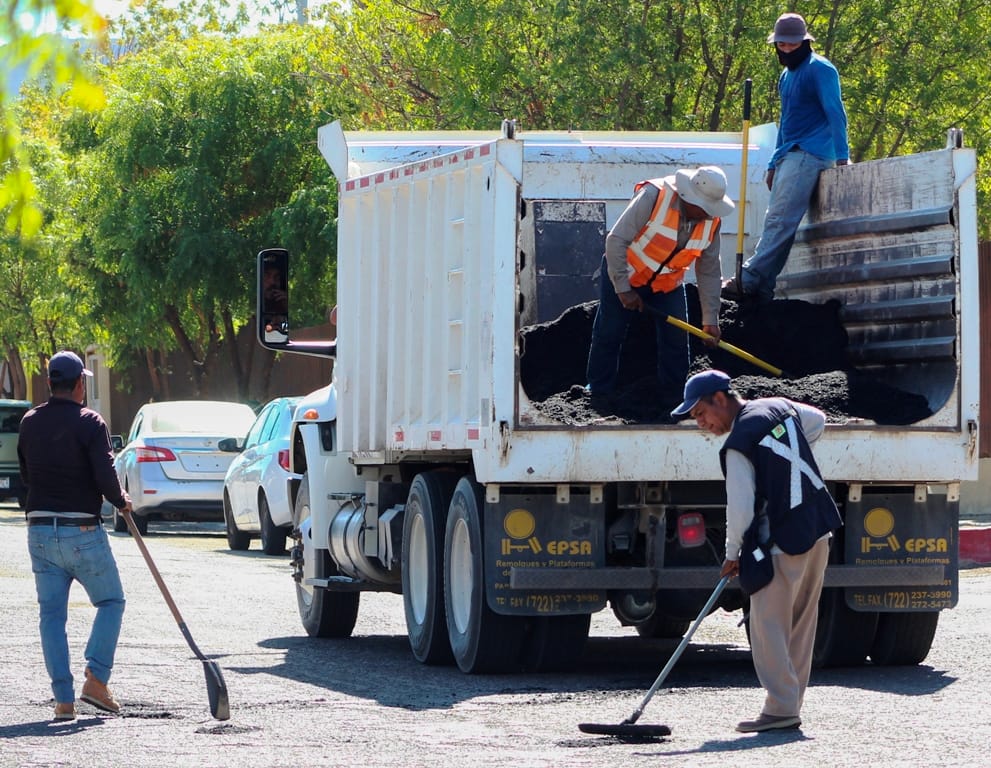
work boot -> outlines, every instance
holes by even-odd
[[[86,668],[85,673],[86,680],[82,688],[80,699],[103,711],[118,714],[121,708],[109,688]]]
[[[776,729],[789,729],[801,727],[801,719],[797,716],[780,716],[765,714],[761,714],[756,720],[742,721],[736,727],[736,731],[744,733],[757,732],[761,732]]]
[[[54,709],[54,721],[68,721],[76,719],[77,715],[74,702],[56,702]]]

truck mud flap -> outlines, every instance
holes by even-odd
[[[891,584],[871,587],[845,587],[845,597],[848,607],[858,611],[897,612],[932,611],[955,607],[958,599],[959,500],[953,486],[936,486],[937,493],[924,484],[875,492],[866,490],[854,500],[847,499],[845,525],[843,529],[845,566],[882,567],[897,573],[928,566],[942,566],[944,578],[937,584],[920,584],[909,579],[899,581],[893,578]]]
[[[484,563],[487,601],[493,612],[509,615],[558,615],[597,612],[605,607],[607,596],[603,588],[514,589],[510,584],[513,569],[535,570],[552,577],[555,572],[570,571],[593,572],[605,565],[604,505],[600,493],[594,499],[587,488],[572,489],[562,487],[517,493],[501,488],[498,502],[487,501],[485,507]]]

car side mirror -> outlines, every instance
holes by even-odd
[[[123,449],[124,445],[124,441],[122,435],[111,435],[111,448],[114,453],[119,453]]]
[[[239,439],[234,437],[222,438],[218,443],[218,449],[223,452],[228,452],[237,453],[243,449],[239,443]]]

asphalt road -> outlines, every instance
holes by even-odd
[[[129,598],[112,686],[124,708],[122,716],[103,716],[83,703],[75,723],[51,723],[52,701],[37,637],[37,609],[20,511],[0,504],[0,595],[3,696],[0,702],[0,766],[212,766],[238,768],[258,766],[569,766],[725,766],[732,763],[765,766],[987,766],[991,738],[987,628],[991,623],[991,568],[964,570],[958,608],[943,614],[930,658],[917,667],[839,669],[815,672],[807,695],[801,730],[760,735],[735,734],[734,723],[757,715],[762,701],[738,614],[715,613],[705,621],[665,685],[649,704],[639,722],[670,725],[673,734],[662,741],[630,743],[580,733],[578,722],[619,723],[634,710],[674,648],[674,641],[643,641],[606,611],[593,617],[592,634],[581,668],[573,674],[466,676],[451,667],[425,667],[413,661],[405,636],[401,598],[386,594],[365,594],[353,639],[314,641],[301,634],[287,558],[264,557],[255,542],[247,553],[230,553],[220,525],[152,525],[147,544],[198,646],[221,666],[229,690],[232,718],[224,723],[210,718],[203,664],[191,654],[129,535],[110,534]],[[75,670],[81,679],[83,646],[94,611],[77,585],[71,596],[69,631]]]

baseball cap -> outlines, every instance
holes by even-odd
[[[54,382],[64,382],[73,381],[82,375],[93,376],[92,372],[86,368],[78,355],[70,351],[59,351],[49,360],[48,369],[48,378]]]
[[[683,416],[689,413],[702,397],[721,391],[728,391],[731,386],[731,379],[726,373],[713,369],[709,369],[693,375],[686,382],[684,389],[684,400],[678,407],[671,411],[671,416]]]

